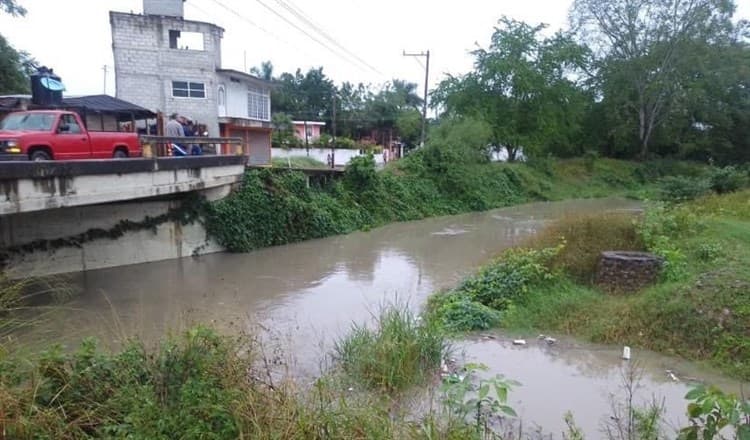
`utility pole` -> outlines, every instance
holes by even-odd
[[[422,122],[421,139],[420,146],[424,147],[425,142],[426,130],[426,124],[428,92],[429,77],[430,57],[430,52],[428,49],[426,52],[414,53],[408,53],[405,51],[403,51],[403,56],[420,57],[426,57],[425,72],[424,95],[423,101]]]
[[[103,93],[106,94],[107,92],[107,82],[108,66],[106,65],[104,65],[102,69],[103,69],[104,74],[103,83]]]
[[[310,155],[309,151],[309,147],[308,128],[308,124],[307,117],[305,117],[303,122],[304,126],[305,136],[305,143],[306,153],[308,157]]]
[[[335,90],[332,95],[332,134],[331,157],[331,168],[335,168],[335,159],[336,137],[336,95]]]

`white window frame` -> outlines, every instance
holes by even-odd
[[[248,103],[247,112],[248,118],[263,121],[270,121],[270,115],[271,111],[270,106],[270,93],[268,89],[249,85],[247,89]]]
[[[182,80],[171,80],[172,96],[173,98],[184,99],[207,99],[206,84],[202,82],[198,82]],[[178,96],[174,94],[176,90],[187,92],[187,96]],[[176,87],[176,83],[184,83],[187,87]],[[197,93],[198,91],[202,92],[202,96],[194,96],[193,93]],[[200,85],[203,88],[196,87],[192,87]]]

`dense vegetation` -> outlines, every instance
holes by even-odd
[[[372,157],[359,157],[352,162],[341,180],[309,184],[303,173],[276,169],[248,171],[241,189],[227,198],[211,205],[206,214],[208,232],[231,251],[243,251],[367,229],[395,221],[413,220],[434,216],[489,209],[536,200],[554,200],[570,197],[590,197],[620,195],[643,197],[655,193],[657,176],[666,174],[703,173],[703,166],[659,162],[639,164],[607,159],[554,161],[542,161],[531,163],[502,164],[466,159],[453,141],[441,140],[381,172],[376,171]]]

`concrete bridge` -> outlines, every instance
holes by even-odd
[[[0,269],[5,268],[12,276],[43,275],[126,265],[220,251],[221,247],[207,239],[203,225],[192,217],[191,204],[200,197],[215,200],[226,196],[241,179],[245,169],[246,156],[198,156],[190,157],[52,162],[0,162]]]

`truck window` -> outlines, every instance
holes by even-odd
[[[58,132],[62,133],[73,134],[80,134],[81,130],[80,126],[74,116],[69,114],[66,114],[61,117],[58,129]],[[68,127],[66,129],[62,127]]]
[[[11,113],[0,123],[0,130],[35,131],[51,131],[56,115],[48,113]]]

